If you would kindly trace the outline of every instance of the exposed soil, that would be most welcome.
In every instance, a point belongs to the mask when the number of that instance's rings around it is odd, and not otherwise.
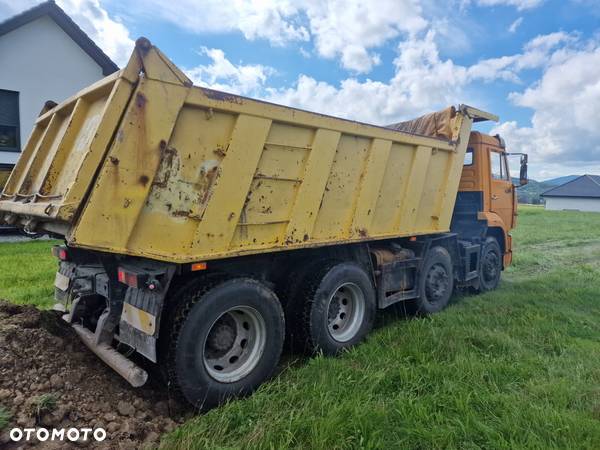
[[[0,448],[23,448],[57,449],[72,448],[121,449],[156,448],[162,434],[171,430],[193,413],[189,409],[170,398],[167,389],[152,379],[145,387],[135,389],[109,368],[82,344],[68,325],[63,322],[57,314],[51,311],[41,311],[31,306],[18,306],[0,300],[0,405],[10,413],[9,425],[0,431]],[[12,427],[29,428],[41,427],[50,430],[54,428],[104,428],[108,437],[102,442],[92,441],[72,443],[66,439],[62,442],[52,442],[14,443],[10,440],[9,431]]]

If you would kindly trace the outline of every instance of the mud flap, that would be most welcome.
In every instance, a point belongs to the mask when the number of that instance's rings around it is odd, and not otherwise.
[[[148,359],[153,362],[157,362],[156,344],[158,339],[158,333],[160,325],[160,318],[164,300],[164,294],[135,288],[129,288],[126,293],[119,325],[119,331],[118,340],[128,345]]]
[[[157,343],[159,335],[161,319],[165,298],[175,271],[175,266],[147,268],[139,273],[145,274],[152,281],[141,287],[128,287],[124,299],[119,322],[119,333],[116,337],[119,341],[129,346],[149,360],[155,363],[157,362]],[[149,284],[155,287],[150,289]],[[129,270],[136,270],[130,267]]]

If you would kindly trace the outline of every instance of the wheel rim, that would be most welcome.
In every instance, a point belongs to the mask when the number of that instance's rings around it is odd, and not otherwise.
[[[333,339],[339,342],[346,342],[352,339],[360,330],[365,314],[365,296],[361,289],[354,283],[345,283],[338,287],[334,292],[329,299],[327,307],[327,326],[330,334]]]
[[[486,282],[491,282],[495,280],[499,272],[498,268],[499,264],[499,256],[493,251],[489,251],[485,256],[483,264],[483,277]]]
[[[225,312],[212,324],[203,346],[203,363],[210,376],[221,383],[232,383],[246,377],[258,364],[264,351],[266,343],[266,325],[262,316],[256,309],[246,306],[237,306]]]
[[[427,273],[425,287],[427,299],[430,303],[435,303],[443,299],[446,294],[449,287],[449,278],[446,270],[442,264],[434,264]]]

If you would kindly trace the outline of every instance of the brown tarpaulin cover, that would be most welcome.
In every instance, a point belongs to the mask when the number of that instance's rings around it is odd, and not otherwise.
[[[452,140],[452,128],[453,120],[456,115],[456,111],[455,107],[449,107],[441,111],[431,113],[409,121],[401,122],[395,124],[387,125],[386,128],[390,128],[395,130],[409,133]]]

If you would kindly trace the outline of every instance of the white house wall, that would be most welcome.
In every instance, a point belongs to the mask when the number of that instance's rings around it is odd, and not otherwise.
[[[101,67],[87,54],[49,17],[45,16],[20,27],[0,37],[0,55],[2,63],[0,73],[0,89],[19,91],[21,149],[23,148],[33,127],[35,121],[46,100],[53,100],[59,102],[71,96],[84,87],[91,84],[103,77]],[[19,153],[0,152],[0,163],[15,163]]]
[[[545,197],[546,204],[545,208],[548,210],[572,210],[585,211],[600,212],[600,198],[588,198],[566,197]]]

